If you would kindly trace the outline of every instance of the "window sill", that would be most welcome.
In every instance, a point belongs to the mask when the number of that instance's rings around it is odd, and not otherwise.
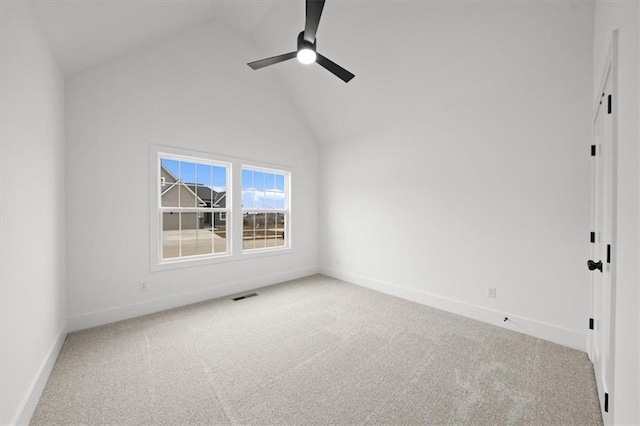
[[[280,256],[293,253],[293,249],[288,247],[283,248],[275,248],[263,250],[245,251],[235,255],[227,254],[201,258],[188,258],[176,260],[170,260],[152,263],[151,268],[151,272],[159,272],[185,268],[208,266],[225,263],[252,260],[264,257]]]
[[[290,247],[281,247],[277,248],[273,247],[275,248],[261,249],[247,250],[243,250],[239,256],[241,259],[239,260],[247,259],[251,259],[259,257],[263,257],[280,255],[293,252]]]

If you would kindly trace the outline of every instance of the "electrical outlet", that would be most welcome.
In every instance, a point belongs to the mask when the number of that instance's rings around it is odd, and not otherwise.
[[[148,289],[148,284],[145,282],[141,282],[143,281],[139,282],[139,290],[142,291],[147,291]]]
[[[496,288],[492,287],[488,287],[486,292],[486,296],[490,298],[496,298]]]

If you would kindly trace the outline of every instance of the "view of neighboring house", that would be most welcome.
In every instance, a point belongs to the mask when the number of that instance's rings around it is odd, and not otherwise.
[[[199,207],[206,208],[217,207],[222,208],[226,207],[226,192],[217,192],[212,187],[190,183],[184,183],[163,166],[161,164],[161,202],[163,207]],[[225,212],[215,212],[183,213],[171,212],[165,214],[163,220],[163,230],[194,229],[200,229],[213,228],[219,230],[224,230],[226,222]],[[182,216],[182,223],[180,229],[179,222]]]

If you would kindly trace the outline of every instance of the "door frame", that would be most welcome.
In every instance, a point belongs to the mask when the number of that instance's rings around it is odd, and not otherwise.
[[[601,96],[605,93],[606,82],[611,79],[611,156],[611,217],[611,257],[609,267],[611,289],[610,294],[611,320],[609,339],[609,357],[612,363],[611,374],[606,385],[611,389],[598,389],[598,397],[601,403],[601,413],[605,424],[614,423],[614,401],[615,395],[613,391],[615,383],[615,365],[616,293],[617,271],[617,219],[618,191],[617,158],[618,152],[617,135],[618,131],[617,114],[618,84],[618,44],[619,34],[618,30],[613,30],[611,38],[611,42],[609,46],[600,83],[596,94],[592,117],[592,145],[596,139],[596,121],[601,103],[608,101]],[[593,363],[593,349],[592,334],[589,334],[588,345],[589,358]],[[600,394],[609,393],[607,413],[600,399]],[[590,313],[593,318],[593,288],[591,288],[591,296]],[[594,203],[593,197],[591,204],[591,220],[593,224],[593,213]],[[592,197],[594,196],[594,188],[591,187]],[[596,148],[598,155],[601,149]]]

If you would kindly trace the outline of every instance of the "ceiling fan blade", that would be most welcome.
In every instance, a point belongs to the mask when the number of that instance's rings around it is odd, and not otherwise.
[[[304,39],[308,42],[313,44],[315,41],[320,19],[321,17],[325,2],[325,0],[306,0],[306,17],[304,35]]]
[[[253,70],[257,70],[261,68],[279,63],[296,57],[297,52],[292,52],[284,54],[264,59],[248,63],[247,65],[253,69]]]
[[[340,66],[327,58],[316,52],[317,56],[316,62],[329,71],[341,79],[345,82],[349,82],[349,81],[356,76]]]

